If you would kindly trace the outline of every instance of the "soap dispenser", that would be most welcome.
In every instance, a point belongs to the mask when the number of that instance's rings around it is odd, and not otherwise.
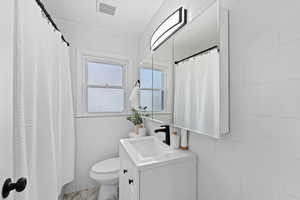
[[[180,148],[183,150],[188,150],[188,130],[182,129],[181,130],[181,143]]]
[[[180,147],[180,136],[177,130],[175,129],[177,128],[173,128],[172,132],[171,133],[171,148],[174,149],[179,149]]]

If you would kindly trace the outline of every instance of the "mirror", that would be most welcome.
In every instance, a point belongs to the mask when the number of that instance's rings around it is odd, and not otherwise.
[[[194,133],[202,134],[216,138],[219,138],[229,132],[229,87],[228,70],[229,66],[228,45],[228,12],[219,6],[218,0],[206,10],[196,17],[169,39],[148,57],[151,61],[152,72],[151,76],[152,90],[152,97],[148,104],[151,102],[151,118],[155,121],[160,123],[169,124],[174,127],[184,129]]]
[[[141,62],[138,71],[138,78],[140,81],[140,91],[139,95],[140,101],[140,107],[143,111],[144,109],[149,116],[149,118],[152,118],[152,86],[153,81],[152,74],[152,56],[148,56]]]
[[[174,70],[174,113],[173,122],[175,126],[184,128],[195,133],[203,134],[217,138],[229,132],[228,99],[228,36],[228,14],[226,10],[219,7],[219,3],[216,2],[188,25],[181,30],[174,38],[174,57],[175,61]]]
[[[173,122],[173,57],[173,40],[168,40],[158,49],[152,54],[142,60],[139,67],[140,92],[140,105],[142,108],[146,107],[149,114],[149,118],[159,123],[172,124]]]
[[[153,83],[153,88],[152,92],[153,102],[153,110],[152,114],[153,119],[159,122],[167,124],[173,124],[173,59],[173,40],[168,40],[161,46],[152,54],[152,61]]]

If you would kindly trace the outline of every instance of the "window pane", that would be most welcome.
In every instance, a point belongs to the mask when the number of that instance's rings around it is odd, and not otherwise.
[[[140,74],[141,88],[152,88],[152,69],[140,68]]]
[[[88,84],[91,85],[100,85],[105,86],[103,85],[118,86],[122,86],[123,78],[122,73],[123,75],[123,67],[119,65],[107,64],[102,63],[88,62]]]
[[[153,107],[154,107],[153,111],[156,112],[160,112],[164,110],[164,92],[162,91],[143,90],[142,90],[140,92],[140,105],[143,107],[147,106],[147,111],[152,111],[152,91],[153,93]]]
[[[151,111],[152,109],[152,90],[140,90],[140,105],[141,107],[145,107],[147,106],[146,112],[147,111]]]
[[[123,112],[124,108],[124,90],[122,89],[102,88],[88,88],[88,112]]]
[[[163,87],[163,72],[157,70],[153,70],[153,88],[158,89],[162,89]]]
[[[149,69],[143,68],[140,69],[140,74],[141,88],[152,88],[152,71],[153,73],[153,88],[159,89],[163,88],[163,81],[164,83],[163,76],[163,72],[156,70]]]
[[[164,94],[163,96],[164,92],[162,91],[155,91],[154,89],[153,94],[153,111],[156,112],[160,112],[164,110],[164,102],[163,104],[164,100]]]

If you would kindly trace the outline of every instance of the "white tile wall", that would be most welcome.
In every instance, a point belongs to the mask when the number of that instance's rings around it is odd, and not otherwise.
[[[102,160],[118,156],[118,145],[120,139],[128,137],[128,134],[131,129],[131,125],[126,119],[126,117],[110,117],[106,118],[81,118],[76,120],[77,125],[76,126],[77,137],[76,150],[76,171],[75,180],[72,184],[72,188],[67,189],[70,192],[94,187],[96,184],[89,176],[89,172],[91,167],[96,163]]]
[[[127,121],[125,116],[119,116],[115,117],[75,118],[76,126],[76,159],[75,180],[70,184],[65,187],[64,192],[68,193],[93,187],[96,183],[89,178],[89,171],[93,164],[99,161],[118,155],[118,146],[120,138],[127,137],[129,132],[133,129],[133,126]],[[138,58],[138,46],[136,38],[129,38],[125,35],[120,36],[120,35],[108,33],[100,29],[85,27],[84,25],[76,24],[70,22],[57,20],[62,29],[63,33],[70,41],[73,47],[90,52],[101,55],[110,55],[110,57],[125,58],[129,61],[127,81],[128,86],[134,87],[133,86],[137,76],[137,72],[136,68],[138,65],[137,56]],[[75,76],[76,62],[76,55],[73,51],[72,55],[73,57],[71,64],[72,64],[73,82],[73,91],[76,91],[76,80]]]
[[[231,78],[230,82],[231,96],[231,135],[220,140],[216,140],[194,134],[190,135],[190,149],[198,155],[198,200],[300,200],[300,22],[300,0],[221,0],[222,5],[228,8],[230,13],[230,62]],[[154,27],[168,11],[168,7],[172,8],[178,4],[189,5],[188,9],[195,13],[195,9],[206,5],[209,0],[196,2],[187,0],[176,1],[172,0],[166,0],[155,18],[151,22],[142,39],[140,47],[143,52],[143,45]]]

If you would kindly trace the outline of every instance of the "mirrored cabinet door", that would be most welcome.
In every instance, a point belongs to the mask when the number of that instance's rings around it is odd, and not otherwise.
[[[146,58],[140,63],[140,65],[138,69],[138,75],[140,83],[140,94],[139,92],[140,100],[140,109],[146,112],[147,117],[152,118],[153,116],[153,103],[152,98],[153,94],[152,93],[153,83],[153,79],[152,60],[152,56],[150,56]]]
[[[228,12],[219,6],[219,2],[217,1],[192,21],[173,37],[174,41],[174,104],[173,120],[174,126],[183,128],[195,133],[207,135],[215,138],[219,138],[223,135],[229,132],[229,98],[228,89],[229,85],[228,72]]]
[[[166,123],[168,124],[173,123],[173,41],[170,39],[157,49],[152,55],[153,88],[152,92],[153,98],[153,119],[161,122],[162,123]]]

